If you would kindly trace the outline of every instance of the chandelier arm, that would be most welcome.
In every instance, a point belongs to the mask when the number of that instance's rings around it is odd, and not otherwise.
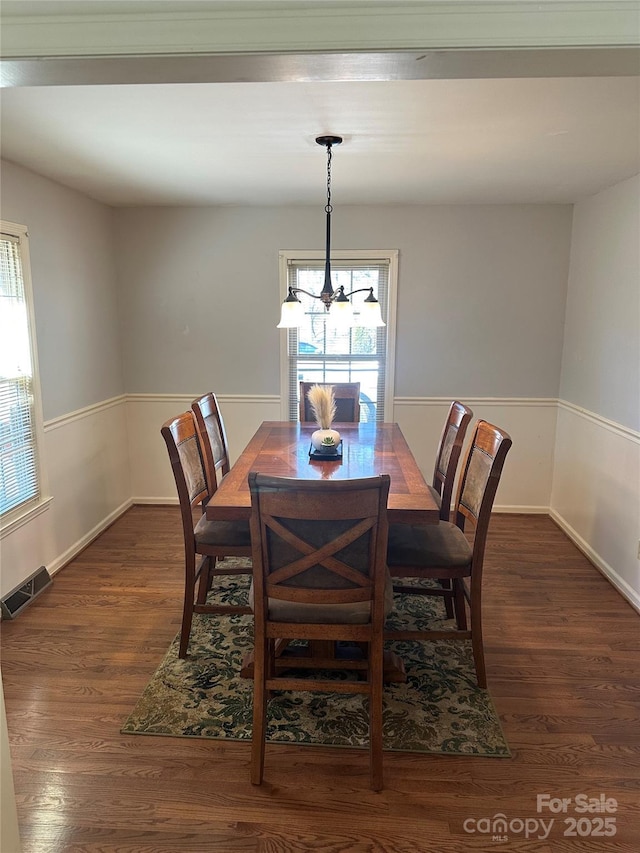
[[[338,295],[348,298],[355,294],[368,291],[370,296],[374,299],[373,294],[373,287],[366,287],[356,289],[347,293],[344,292],[344,287],[340,286],[336,292],[335,290],[328,301],[333,303]],[[314,294],[301,288],[293,287],[289,287],[288,290],[290,295],[298,293],[303,293],[311,298],[326,300],[326,293]]]
[[[357,293],[362,292],[368,291],[371,298],[374,299],[373,294],[373,287],[365,287],[363,288],[359,288],[352,291],[344,294],[347,298]]]
[[[322,299],[322,294],[318,295],[319,294],[314,294],[301,288],[289,287],[289,291],[291,294],[302,293],[310,297],[318,299]]]

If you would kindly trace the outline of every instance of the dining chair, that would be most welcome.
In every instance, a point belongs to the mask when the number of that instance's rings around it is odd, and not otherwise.
[[[413,640],[471,640],[478,685],[486,688],[486,673],[482,633],[482,577],[485,548],[492,507],[506,456],[512,444],[510,435],[484,420],[478,420],[463,465],[454,510],[455,523],[442,520],[436,525],[391,524],[389,530],[387,561],[392,578],[447,579],[451,581],[451,588],[405,585],[394,583],[394,593],[412,595],[432,595],[450,598],[455,612],[456,628],[449,630],[431,630],[427,628],[416,630],[392,629],[385,631],[385,639],[408,641]],[[465,522],[471,522],[473,536],[470,542],[465,529]],[[467,604],[469,608],[470,628],[467,622]]]
[[[200,504],[205,504],[210,496],[208,489],[202,453],[193,413],[189,411],[168,420],[160,430],[166,444],[178,493],[183,531],[185,563],[185,582],[183,612],[179,651],[179,658],[186,658],[194,613],[228,614],[251,613],[249,605],[239,605],[207,603],[207,596],[217,575],[251,574],[250,566],[217,567],[217,560],[229,556],[251,557],[251,545],[249,525],[246,521],[209,521],[203,514],[194,525],[194,508]]]
[[[196,428],[203,456],[205,475],[209,497],[216,491],[220,480],[227,474],[230,468],[227,438],[224,424],[216,396],[212,391],[192,401],[191,408],[195,418]]]
[[[473,415],[472,410],[459,401],[455,400],[451,403],[439,442],[436,455],[432,484],[430,490],[440,509],[440,519],[446,521],[450,520],[452,493],[459,460],[467,429]]]
[[[313,481],[274,477],[251,472],[248,479],[252,502],[251,531],[253,550],[253,578],[250,598],[254,612],[254,698],[251,766],[251,782],[259,785],[263,780],[267,705],[272,690],[360,693],[368,697],[370,773],[371,788],[382,790],[383,629],[385,619],[393,604],[391,581],[386,569],[387,525],[386,511],[390,477],[384,474],[364,479]],[[358,680],[330,679],[320,673],[312,677],[296,677],[296,672],[276,666],[276,645],[293,639],[330,642],[343,641],[367,645],[367,658],[358,670]],[[322,662],[322,668],[344,668],[349,665],[337,659]]]
[[[429,488],[440,509],[440,518],[444,521],[449,521],[451,512],[451,503],[454,485],[459,459],[466,434],[467,428],[473,416],[472,410],[459,401],[455,400],[451,403],[437,449],[432,484]],[[447,618],[453,618],[454,614],[452,600],[447,595],[444,600]],[[451,589],[451,579],[440,579],[441,587]]]
[[[323,386],[333,386],[336,408],[335,422],[356,423],[360,422],[360,382],[344,383],[321,383],[301,381],[299,389],[299,422],[314,422],[315,420],[307,395],[310,388],[317,384]]]

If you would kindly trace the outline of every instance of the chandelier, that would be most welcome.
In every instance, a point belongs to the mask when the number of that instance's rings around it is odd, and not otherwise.
[[[331,180],[332,146],[342,143],[342,136],[320,136],[315,139],[318,144],[327,147],[327,199],[325,208],[326,218],[326,239],[324,284],[320,294],[314,294],[300,288],[289,286],[288,294],[281,307],[281,317],[277,328],[295,328],[301,325],[304,315],[304,308],[297,294],[302,293],[312,298],[321,300],[327,313],[333,308],[331,315],[336,325],[347,326],[381,327],[385,325],[381,313],[380,304],[373,294],[373,287],[359,288],[346,294],[342,285],[334,290],[331,281],[330,248],[331,240],[331,214],[333,210],[331,202]],[[350,297],[355,294],[368,291],[368,296],[359,304],[359,315],[356,322]]]

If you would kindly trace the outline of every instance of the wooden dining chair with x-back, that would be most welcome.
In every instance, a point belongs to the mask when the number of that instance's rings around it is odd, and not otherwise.
[[[297,690],[364,694],[368,699],[371,788],[382,789],[383,630],[385,618],[393,603],[391,583],[386,567],[388,475],[348,480],[302,480],[267,476],[253,472],[248,475],[252,501],[251,532],[253,547],[253,579],[250,597],[255,614],[254,687],[251,781],[260,785],[263,777],[267,704],[271,690]],[[276,665],[276,643],[293,639],[325,642],[346,641],[367,645],[368,657],[357,666],[361,678],[350,680],[295,676],[295,671],[283,670]],[[322,663],[322,669],[350,666],[335,658]]]

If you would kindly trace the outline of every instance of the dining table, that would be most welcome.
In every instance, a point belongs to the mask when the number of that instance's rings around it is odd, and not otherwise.
[[[248,474],[252,471],[270,475],[309,480],[334,479],[351,479],[387,474],[391,477],[387,511],[389,523],[438,524],[439,508],[432,492],[426,482],[398,424],[389,422],[336,423],[331,426],[341,434],[339,453],[317,459],[312,455],[311,434],[318,428],[315,424],[290,421],[264,421],[221,482],[206,506],[205,513],[208,520],[249,520],[251,512],[251,497],[248,484]],[[355,668],[354,655],[364,657],[359,662],[360,669],[366,667],[366,653],[361,650],[345,650],[337,645],[315,642],[305,650],[283,643],[277,651],[276,665],[280,668],[295,666],[323,668],[323,664],[335,667],[337,657],[348,657]],[[405,681],[406,677],[401,659],[393,652],[385,651],[385,681]],[[253,674],[252,658],[250,654],[243,663],[240,675],[251,678]]]
[[[390,487],[387,508],[389,522],[438,524],[439,508],[397,423],[385,422],[337,423],[332,425],[341,435],[341,455],[328,455],[321,459],[310,457],[311,435],[317,428],[315,424],[290,421],[265,421],[260,426],[230,470],[222,480],[206,507],[206,517],[210,520],[234,520],[249,519],[251,512],[251,499],[248,484],[248,474],[252,471],[270,475],[303,479],[352,479],[389,473]]]

